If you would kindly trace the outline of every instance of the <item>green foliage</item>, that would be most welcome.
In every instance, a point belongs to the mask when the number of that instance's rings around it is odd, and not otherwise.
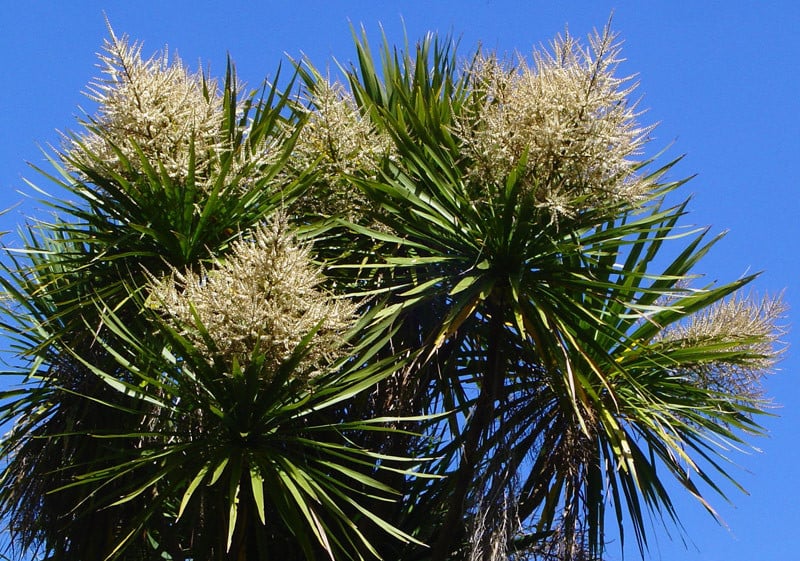
[[[0,512],[9,525],[16,552],[40,552],[46,559],[408,559],[599,559],[607,540],[606,520],[614,521],[622,538],[628,522],[644,555],[650,514],[680,523],[664,478],[671,477],[713,513],[705,491],[725,492],[723,481],[734,481],[725,452],[760,431],[754,417],[763,412],[757,383],[778,357],[779,299],[757,304],[736,295],[753,277],[719,285],[697,286],[696,265],[720,238],[678,227],[688,203],[668,204],[683,182],[665,179],[677,161],[636,160],[648,129],[638,126],[626,79],[615,78],[618,51],[608,30],[591,38],[588,51],[570,37],[554,42],[553,55],[535,54],[535,66],[507,66],[479,52],[464,66],[449,38],[426,37],[413,48],[392,49],[386,39],[376,59],[364,34],[355,36],[357,62],[343,70],[348,86],[330,83],[308,62],[297,63],[290,84],[242,95],[231,64],[221,85],[164,57],[141,60],[140,48],[112,35],[102,58],[108,77],[92,89],[100,108],[51,160],[53,172],[41,171],[63,194],[48,200],[56,215],[52,222],[32,221],[21,234],[24,250],[6,249],[2,324],[20,386],[3,392],[0,419],[11,427],[1,445]],[[303,246],[266,237],[266,225],[278,222]],[[198,105],[191,116],[171,95]],[[287,338],[277,325],[301,325]]]

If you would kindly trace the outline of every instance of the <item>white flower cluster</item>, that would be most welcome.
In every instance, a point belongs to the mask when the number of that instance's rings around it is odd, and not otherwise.
[[[266,372],[273,372],[289,357],[303,338],[317,328],[307,354],[296,371],[297,377],[312,376],[315,369],[338,357],[343,334],[353,323],[356,306],[350,302],[334,298],[318,287],[323,278],[319,270],[311,264],[308,246],[298,245],[289,234],[284,219],[275,219],[271,223],[258,226],[247,236],[233,243],[230,254],[214,268],[200,271],[173,272],[172,278],[153,284],[153,296],[166,316],[177,325],[198,348],[207,353],[212,353],[200,332],[205,330],[219,353],[231,363],[235,358],[242,366],[247,365],[255,352],[266,356]]]
[[[534,67],[529,67],[523,59],[515,66],[507,65],[493,56],[478,59],[469,70],[469,78],[477,100],[461,117],[457,125],[457,131],[465,143],[475,184],[504,184],[506,177],[527,158],[522,171],[523,189],[532,194],[539,206],[550,211],[555,221],[561,216],[571,216],[588,207],[625,201],[634,203],[650,186],[637,177],[635,156],[639,155],[652,128],[638,125],[636,104],[628,101],[635,86],[629,78],[616,78],[615,72],[621,60],[614,35],[607,33],[590,36],[590,49],[584,49],[573,37],[557,38],[552,44],[552,52],[534,51]]]
[[[352,219],[357,218],[367,204],[360,191],[342,179],[348,175],[375,176],[380,160],[392,152],[393,144],[388,136],[376,130],[368,116],[362,115],[352,96],[341,83],[320,79],[307,95],[307,120],[303,126],[293,153],[293,164],[301,170],[316,164],[320,179],[319,189],[313,189],[300,203],[306,211],[327,215],[345,212]]]
[[[208,160],[218,147],[223,114],[222,105],[216,82],[206,79],[201,73],[189,73],[176,56],[170,62],[168,51],[145,60],[141,56],[141,44],[129,44],[126,37],[118,38],[112,32],[110,40],[106,40],[99,66],[105,77],[97,79],[89,85],[88,97],[98,103],[98,112],[86,125],[90,132],[72,143],[68,150],[70,156],[91,166],[98,160],[124,174],[127,170],[120,160],[120,153],[135,172],[143,171],[142,154],[155,170],[161,166],[172,179],[182,181],[190,174],[190,146],[194,144],[194,172],[201,178],[207,174]]]
[[[376,169],[378,161],[390,151],[392,146],[391,139],[376,131],[369,118],[362,115],[352,96],[341,83],[320,79],[308,96],[309,105],[308,120],[302,130],[295,149],[297,158],[310,163],[321,157],[321,165],[328,171],[335,174],[352,174]]]
[[[733,362],[712,361],[689,369],[686,374],[706,388],[728,394],[758,399],[762,393],[761,378],[772,371],[783,352],[776,347],[783,332],[779,324],[786,312],[786,306],[781,298],[765,298],[758,300],[746,297],[735,297],[692,315],[684,324],[666,330],[661,340],[668,343],[674,343],[688,348],[717,343],[732,345],[730,350],[743,352],[751,356],[748,360]]]

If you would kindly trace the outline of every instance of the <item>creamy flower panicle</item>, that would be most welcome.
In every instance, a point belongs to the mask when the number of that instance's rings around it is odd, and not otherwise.
[[[302,101],[307,119],[302,128],[292,155],[292,165],[301,170],[314,165],[318,175],[317,185],[296,204],[301,211],[322,215],[344,214],[348,219],[358,221],[370,205],[363,194],[347,180],[348,176],[374,177],[383,158],[391,155],[394,147],[390,138],[376,129],[368,116],[362,115],[351,93],[340,83],[321,78],[311,90],[306,92]]]
[[[106,40],[103,52],[98,55],[103,76],[90,84],[87,96],[98,104],[98,111],[88,124],[89,133],[78,140],[85,145],[85,151],[74,145],[70,153],[80,159],[81,152],[94,154],[108,166],[121,166],[118,150],[135,171],[142,171],[142,155],[152,164],[158,161],[170,177],[177,180],[185,179],[189,175],[190,147],[194,142],[195,160],[195,171],[203,171],[208,165],[207,158],[218,146],[223,115],[221,98],[215,81],[206,79],[202,74],[187,71],[180,59],[174,56],[170,59],[168,51],[144,60],[141,55],[142,45],[135,43],[129,44],[126,37],[117,38],[112,32],[110,40]]]
[[[307,96],[309,105],[308,120],[301,132],[294,152],[299,161],[310,163],[320,159],[323,170],[332,175],[353,174],[361,172],[374,172],[381,158],[391,151],[391,138],[377,132],[369,119],[362,115],[352,96],[341,83],[320,80]]]
[[[617,78],[615,73],[620,62],[620,49],[613,34],[606,32],[590,36],[590,48],[584,48],[571,36],[557,38],[552,44],[552,52],[538,50],[533,53],[534,66],[530,67],[522,59],[514,66],[492,56],[479,57],[467,72],[477,100],[460,118],[456,126],[471,161],[469,172],[477,186],[489,182],[502,185],[510,173],[521,165],[525,157],[522,182],[523,190],[533,195],[539,206],[551,213],[554,220],[575,215],[587,208],[622,202],[634,203],[652,187],[636,175],[638,159],[652,127],[640,126],[636,105],[628,100],[635,87],[630,78]]]
[[[196,186],[208,191],[222,172],[232,176],[243,171],[256,175],[276,158],[273,150],[280,139],[264,139],[255,144],[247,137],[245,124],[240,122],[242,142],[234,145],[225,129],[224,105],[218,82],[201,72],[190,72],[179,58],[166,49],[146,59],[142,57],[142,44],[129,42],[126,36],[118,37],[110,30],[111,38],[105,41],[103,52],[98,54],[101,75],[90,84],[86,95],[99,106],[96,113],[85,122],[87,133],[67,140],[65,157],[91,169],[99,167],[110,169],[126,178],[144,173],[147,163],[159,173],[164,172],[173,182],[183,184],[191,175]],[[233,161],[223,165],[224,156],[233,154]]]
[[[295,378],[307,377],[341,354],[343,334],[351,327],[354,320],[356,306],[348,301],[334,298],[319,287],[324,278],[319,270],[312,265],[308,245],[298,244],[291,236],[283,219],[278,218],[259,226],[233,244],[229,255],[216,266],[198,272],[174,271],[171,278],[153,284],[152,295],[165,316],[179,327],[183,332],[202,352],[222,355],[231,365],[234,359],[241,365],[246,366],[255,352],[266,356],[266,371],[274,373],[291,354],[306,335],[316,330],[306,355],[295,371]],[[200,331],[205,330],[217,349],[210,349]]]
[[[688,317],[685,323],[666,329],[661,336],[661,341],[687,348],[718,343],[730,345],[733,352],[740,352],[748,356],[738,362],[710,362],[687,369],[680,369],[682,374],[705,388],[740,398],[761,399],[764,391],[762,380],[765,375],[773,372],[783,353],[780,349],[780,339],[785,331],[779,323],[784,320],[787,306],[780,296],[759,298],[740,296],[721,302]]]

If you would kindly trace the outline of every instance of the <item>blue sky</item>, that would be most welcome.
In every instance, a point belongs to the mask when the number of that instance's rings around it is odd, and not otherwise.
[[[759,293],[784,291],[788,303],[796,310],[798,261],[789,248],[800,232],[797,161],[800,147],[800,51],[795,34],[800,27],[800,2],[589,1],[479,0],[413,2],[293,0],[289,2],[192,1],[0,1],[0,52],[4,81],[0,95],[0,209],[23,200],[18,190],[29,192],[22,177],[48,187],[24,162],[43,163],[38,145],[59,142],[56,131],[74,128],[79,106],[91,106],[81,92],[95,73],[95,56],[106,34],[103,10],[117,31],[144,42],[147,55],[168,44],[190,65],[210,65],[212,73],[223,73],[227,52],[234,58],[242,78],[256,86],[288,55],[306,55],[320,68],[335,58],[345,63],[354,57],[349,24],[363,24],[376,43],[381,23],[392,41],[403,41],[403,25],[412,41],[431,30],[461,36],[460,51],[466,55],[478,44],[504,53],[525,52],[567,28],[578,38],[605,24],[613,10],[613,27],[625,41],[623,73],[638,73],[645,122],[659,122],[652,148],[670,147],[668,155],[687,154],[672,177],[698,175],[682,191],[694,197],[686,224],[709,225],[714,232],[730,231],[700,267],[709,280],[731,280],[754,271],[766,271],[752,286]],[[766,381],[767,391],[776,401],[775,417],[763,421],[771,436],[754,442],[763,453],[733,456],[743,468],[737,472],[749,495],[727,488],[735,507],[716,497],[713,502],[730,527],[721,527],[690,499],[677,501],[690,542],[688,550],[659,531],[649,558],[666,561],[736,561],[791,559],[800,551],[796,514],[800,496],[800,453],[795,434],[800,426],[800,386],[795,381],[798,353],[790,348],[779,372]],[[0,219],[2,229],[12,229],[41,205],[28,201]],[[610,546],[609,559],[621,559],[617,546]],[[626,558],[637,558],[632,548]]]

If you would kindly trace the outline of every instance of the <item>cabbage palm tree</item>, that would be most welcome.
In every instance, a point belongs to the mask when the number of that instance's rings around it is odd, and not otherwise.
[[[265,223],[281,224],[280,210],[305,188],[310,172],[284,173],[295,140],[298,118],[276,86],[241,97],[231,66],[222,85],[162,58],[141,59],[138,47],[112,35],[105,51],[106,78],[92,86],[101,110],[86,121],[84,134],[67,137],[65,150],[54,159],[52,180],[67,194],[51,203],[58,215],[54,222],[36,222],[28,227],[23,252],[9,250],[3,283],[6,293],[4,323],[27,379],[20,389],[7,392],[3,418],[16,423],[4,441],[3,508],[15,547],[40,550],[49,559],[152,558],[254,559],[288,542],[290,555],[315,556],[318,550],[350,552],[357,559],[366,545],[350,518],[371,515],[355,498],[366,489],[385,500],[392,490],[365,476],[346,481],[364,461],[372,465],[380,459],[348,444],[345,429],[328,410],[375,382],[386,369],[386,360],[363,365],[340,358],[341,341],[354,325],[353,306],[331,301],[306,246],[281,229],[271,232]],[[193,289],[219,308],[203,315],[199,300],[185,304],[184,292]],[[246,541],[252,523],[263,526],[270,515],[270,530],[254,543]],[[273,326],[261,338],[252,335],[268,328],[257,314],[269,301]],[[372,343],[351,341],[348,357],[358,357]],[[239,290],[233,292],[225,275],[239,271]],[[230,252],[232,269],[218,264]],[[360,420],[353,419],[349,430],[357,431]],[[406,538],[379,520],[390,533]]]
[[[402,527],[431,546],[418,557],[434,559],[556,556],[560,559],[600,556],[605,540],[605,506],[611,504],[620,534],[629,519],[642,552],[647,548],[647,510],[678,521],[663,479],[668,473],[710,510],[695,479],[721,492],[716,478],[730,479],[723,455],[729,444],[759,430],[753,419],[760,405],[756,382],[778,356],[773,345],[782,306],[777,300],[752,301],[735,295],[753,276],[717,286],[696,286],[695,265],[720,237],[707,240],[707,232],[676,229],[687,203],[665,208],[664,198],[684,182],[663,180],[675,162],[657,167],[638,159],[649,130],[638,125],[628,80],[615,77],[619,52],[608,30],[592,37],[587,50],[570,37],[555,40],[551,54],[535,53],[533,69],[478,53],[462,73],[448,41],[426,38],[413,53],[398,53],[385,46],[377,63],[364,36],[358,42],[358,63],[348,73],[352,105],[375,126],[375,136],[389,136],[391,148],[372,174],[349,173],[373,212],[350,229],[371,238],[380,249],[369,248],[361,260],[378,294],[389,293],[384,314],[396,314],[399,329],[393,346],[417,349],[415,361],[396,374],[398,394],[382,400],[397,414],[450,414],[425,426],[439,460],[436,469],[442,480],[411,482]],[[658,255],[666,242],[684,240],[684,247],[669,261]],[[322,77],[312,69],[304,77],[318,91]]]
[[[643,554],[647,548],[648,512],[679,522],[664,480],[669,475],[713,512],[696,480],[721,493],[720,480],[732,480],[724,453],[758,431],[759,379],[775,362],[781,302],[739,296],[752,277],[698,287],[696,265],[719,238],[677,225],[688,204],[668,204],[683,182],[665,179],[675,163],[641,159],[650,128],[640,126],[630,80],[617,77],[618,48],[607,29],[583,47],[571,37],[559,38],[530,65],[478,52],[465,64],[457,59],[452,41],[429,36],[405,53],[385,45],[376,61],[365,36],[356,37],[357,62],[333,83],[303,60],[288,85],[242,96],[231,65],[222,84],[164,57],[141,59],[140,47],[112,34],[103,59],[107,75],[89,89],[100,109],[52,160],[54,172],[42,172],[67,194],[50,200],[57,218],[26,227],[24,251],[6,250],[3,323],[24,383],[3,393],[2,420],[15,423],[4,441],[0,504],[19,551],[40,550],[48,559],[409,559],[596,559],[602,556],[610,519],[622,534],[627,521]]]

